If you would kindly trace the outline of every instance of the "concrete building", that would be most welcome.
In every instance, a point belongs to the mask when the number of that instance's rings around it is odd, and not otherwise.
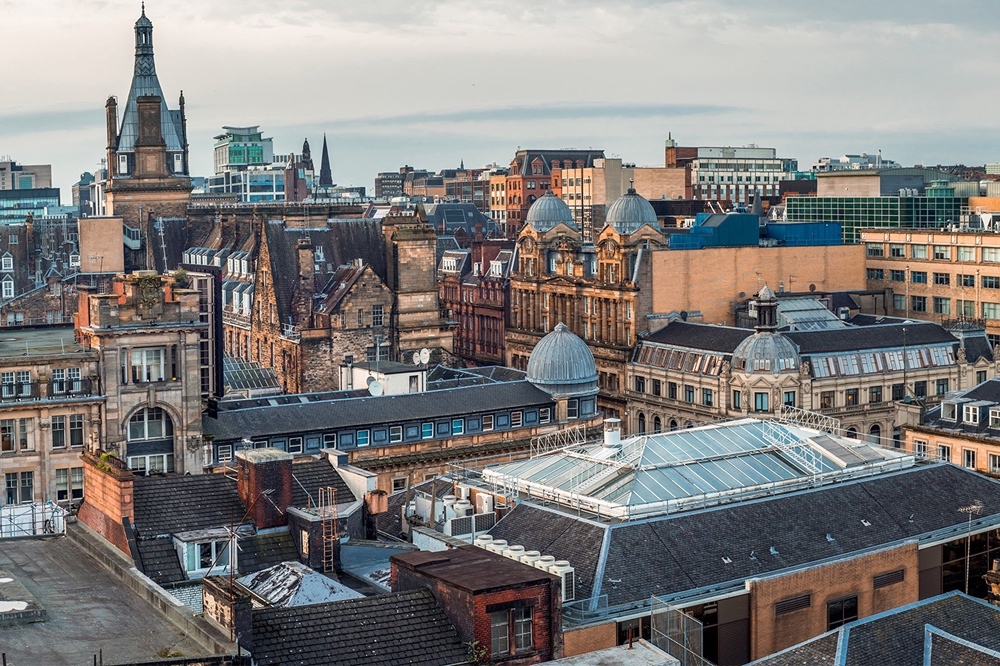
[[[1000,343],[1000,236],[988,230],[933,230],[908,228],[895,230],[863,230],[859,236],[865,247],[867,285],[870,290],[885,290],[890,296],[894,315],[941,322],[957,319],[981,320],[993,347]],[[998,209],[986,202],[987,208]]]
[[[755,196],[776,197],[780,196],[779,183],[784,180],[792,180],[798,169],[798,161],[790,158],[778,158],[776,149],[752,145],[744,147],[680,147],[673,138],[668,138],[665,147],[665,166],[669,169],[687,170],[690,175],[684,177],[684,182],[691,187],[684,197],[705,200],[727,201],[748,204],[752,202]]]
[[[400,168],[398,172],[382,172],[378,173],[375,179],[375,198],[379,200],[389,200],[393,198],[404,196],[403,184],[406,172],[412,167],[405,166]]]
[[[99,377],[99,354],[79,344],[74,338],[72,327],[13,328],[5,332],[0,349],[0,471],[4,478],[3,505],[52,501],[65,505],[83,498],[83,471],[80,455],[85,446],[98,442],[101,436],[102,414],[105,399]]]
[[[0,161],[0,191],[46,189],[52,188],[52,170],[51,165],[23,165],[8,159]]]
[[[849,154],[838,157],[823,157],[812,165],[812,171],[819,172],[854,170],[864,170],[888,168],[901,168],[900,164],[894,161],[883,158],[880,150],[875,154],[862,153],[858,154]]]
[[[745,415],[795,413],[803,410],[828,416],[828,427],[849,438],[865,438],[875,443],[900,445],[899,428],[905,420],[897,412],[897,401],[939,399],[951,391],[971,387],[983,376],[995,377],[999,370],[982,329],[951,332],[937,325],[894,319],[871,325],[851,326],[813,300],[814,313],[806,317],[805,298],[776,299],[767,286],[750,304],[757,331],[672,320],[666,326],[640,339],[628,367],[625,395],[629,403],[629,431],[640,434],[668,431],[698,423]]]

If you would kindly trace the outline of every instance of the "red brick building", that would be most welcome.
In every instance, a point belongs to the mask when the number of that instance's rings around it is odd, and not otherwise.
[[[506,180],[506,235],[510,238],[516,238],[531,205],[551,187],[553,169],[578,169],[594,167],[594,159],[604,158],[604,150],[519,150],[511,162]]]

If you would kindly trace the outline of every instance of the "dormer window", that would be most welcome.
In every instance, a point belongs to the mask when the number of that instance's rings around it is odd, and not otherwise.
[[[15,293],[14,284],[13,280],[9,276],[4,279],[0,285],[2,285],[2,298],[6,299],[10,299],[14,297]]]
[[[941,405],[941,418],[944,420],[955,421],[957,417],[957,405],[953,403],[943,402]]]
[[[963,411],[963,421],[968,424],[976,425],[979,421],[979,406],[965,405]]]
[[[128,175],[128,158],[127,154],[118,154],[118,174],[123,176]]]
[[[989,415],[989,428],[1000,428],[1000,407],[990,408]]]
[[[13,270],[13,257],[8,255],[2,257],[2,271],[8,272]]]

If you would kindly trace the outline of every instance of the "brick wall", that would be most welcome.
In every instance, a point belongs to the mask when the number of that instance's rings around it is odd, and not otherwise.
[[[617,625],[614,621],[564,632],[564,656],[569,657],[617,646]]]
[[[751,659],[758,659],[814,637],[827,631],[827,602],[857,594],[859,618],[918,601],[919,587],[918,552],[916,542],[774,578],[751,581]],[[776,617],[775,602],[805,594],[811,595],[810,606]],[[873,589],[873,576],[899,569],[904,569],[904,581],[877,590]]]
[[[134,522],[133,491],[134,477],[121,461],[108,455],[106,460],[85,452],[82,456],[84,464],[84,484],[87,491],[78,513],[78,519],[95,531],[125,554],[130,555],[128,542],[121,519],[125,517]]]

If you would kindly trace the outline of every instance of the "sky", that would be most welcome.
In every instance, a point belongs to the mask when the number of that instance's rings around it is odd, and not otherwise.
[[[1000,1],[864,0],[505,0],[366,0],[148,0],[158,76],[172,109],[181,89],[186,97],[192,174],[209,175],[214,138],[223,125],[259,125],[278,153],[298,152],[307,137],[317,160],[324,132],[328,137],[335,183],[372,187],[376,173],[410,165],[431,170],[509,162],[518,148],[596,148],[639,165],[661,166],[668,133],[681,145],[757,145],[771,147],[807,168],[820,157],[883,150],[883,157],[907,164],[981,164],[1000,160],[997,131],[1000,126],[1000,70],[991,61],[1000,30]],[[0,42],[6,46],[6,66],[0,69],[0,153],[25,164],[50,163],[65,204],[80,172],[94,170],[105,151],[104,104],[108,96],[127,97],[134,58],[133,24],[141,12],[138,0],[0,0]]]

